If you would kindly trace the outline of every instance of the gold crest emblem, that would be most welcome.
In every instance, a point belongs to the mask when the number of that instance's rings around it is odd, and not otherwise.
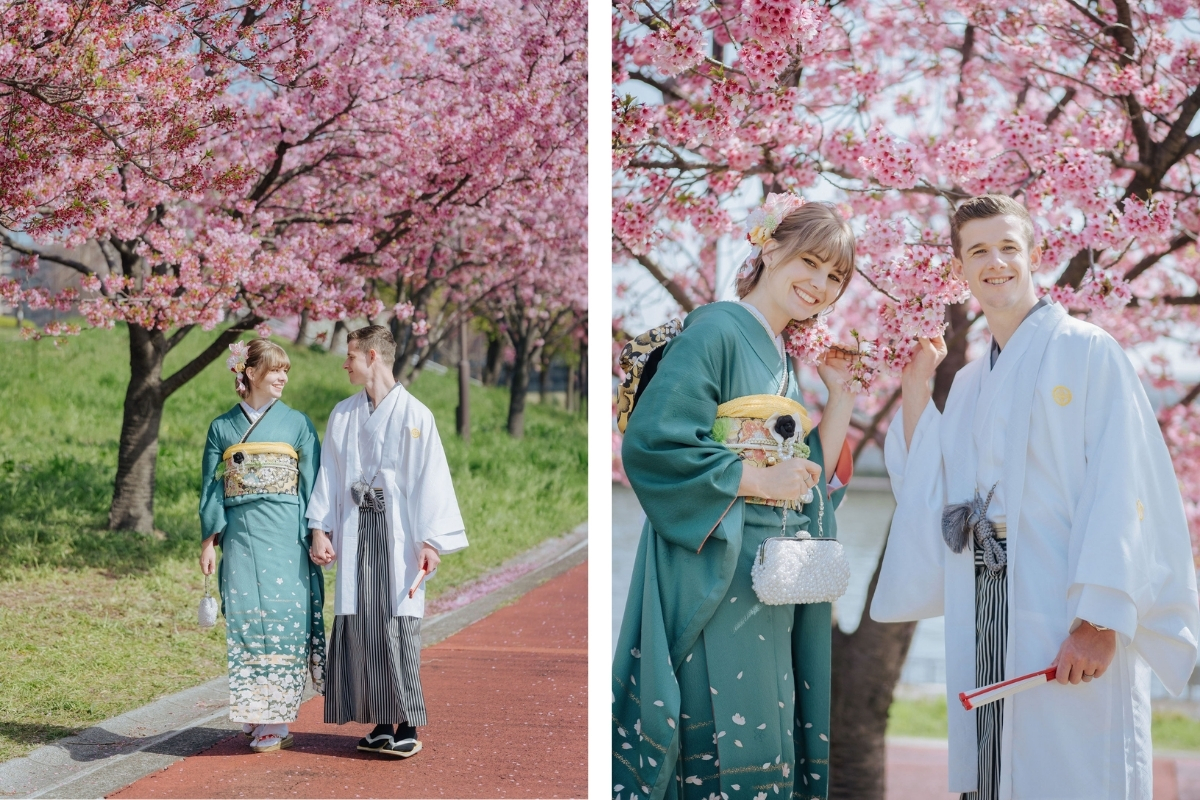
[[[1060,385],[1053,388],[1052,393],[1052,397],[1057,404],[1064,407],[1070,403],[1072,399],[1072,393],[1067,387]]]
[[[411,434],[413,438],[420,438],[420,430],[414,426],[411,430]]]

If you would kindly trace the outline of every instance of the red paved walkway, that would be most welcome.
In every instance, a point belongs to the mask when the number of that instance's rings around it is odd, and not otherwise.
[[[887,800],[957,800],[959,794],[951,794],[946,791],[948,771],[946,744],[923,744],[910,740],[906,742],[889,742],[887,749]],[[1200,758],[1168,755],[1154,758],[1154,800],[1200,800]]]
[[[585,797],[587,776],[587,566],[586,562],[532,591],[520,599],[422,653],[422,679],[430,725],[421,729],[424,751],[409,759],[393,759],[356,752],[355,744],[372,726],[323,724],[323,698],[318,697],[302,705],[299,721],[291,727],[297,741],[291,750],[259,755],[249,752],[245,738],[236,736],[134,783],[112,797],[236,798],[333,797],[453,797]]]

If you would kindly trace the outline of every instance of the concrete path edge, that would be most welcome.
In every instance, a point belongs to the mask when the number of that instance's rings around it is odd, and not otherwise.
[[[222,676],[100,723],[74,735],[36,749],[27,756],[0,763],[0,797],[55,798],[102,797],[228,738],[239,726],[228,721],[228,681]],[[588,531],[586,521],[566,534],[543,542],[468,584],[479,584],[496,575],[513,574],[520,576],[457,608],[425,619],[422,625],[422,647],[436,644],[586,560]],[[309,688],[304,699],[315,696]]]

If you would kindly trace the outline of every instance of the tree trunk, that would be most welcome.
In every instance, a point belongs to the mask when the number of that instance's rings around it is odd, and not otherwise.
[[[309,338],[308,335],[309,313],[307,309],[303,309],[301,313],[298,323],[297,333],[293,343],[298,346],[306,344]]]
[[[520,336],[513,339],[515,354],[510,390],[510,402],[507,426],[507,430],[511,436],[518,439],[523,438],[526,396],[528,388],[530,363],[529,340],[527,336]]]
[[[467,319],[465,317],[460,321],[459,338],[460,357],[459,362],[459,403],[456,414],[456,422],[457,432],[464,442],[469,444],[470,436],[470,399],[469,394],[470,374],[469,351],[469,331]]]
[[[163,379],[162,370],[166,354],[182,341],[194,326],[184,326],[169,337],[162,331],[148,329],[132,324],[128,325],[131,376],[125,399],[122,427],[119,443],[118,463],[109,518],[109,529],[150,533],[154,531],[153,500],[159,431],[165,402],[173,393],[201,372],[206,366],[227,353],[227,346],[245,332],[263,322],[262,318],[250,317],[226,329],[202,352],[169,377]]]
[[[580,362],[578,368],[579,396],[578,410],[582,412],[585,407],[587,396],[587,345],[585,340],[581,339],[580,344]]]
[[[830,800],[884,800],[886,753],[885,737],[889,710],[895,689],[917,623],[883,624],[870,620],[869,611],[879,573],[878,563],[870,585],[860,625],[853,634],[844,634],[835,626],[832,632],[832,670]],[[949,328],[946,332],[949,349],[935,376],[933,401],[940,411],[944,408],[954,376],[966,363],[967,345],[965,330],[969,320],[966,303],[947,307]]]
[[[549,404],[550,400],[550,377],[551,359],[543,354],[539,361],[539,403],[544,406]]]
[[[165,399],[162,390],[162,369],[168,346],[164,332],[149,330],[130,323],[128,327],[129,337],[131,378],[126,393],[114,493],[109,516],[109,528],[113,530],[131,530],[147,533],[154,531],[153,500],[159,431]]]
[[[830,800],[884,800],[886,792],[886,728],[894,691],[917,623],[884,624],[870,619],[869,610],[879,573],[878,564],[869,587],[866,604],[859,627],[853,634],[842,633],[835,623],[832,633],[830,763]]]
[[[345,350],[348,332],[347,326],[343,320],[337,320],[330,337],[329,346],[329,352],[339,354]]]
[[[568,365],[566,372],[565,405],[566,412],[574,412],[576,409],[575,387],[576,375],[575,371]]]
[[[503,341],[499,335],[494,336],[489,335],[485,364],[481,378],[484,385],[497,386],[501,367],[501,357],[503,350]]]

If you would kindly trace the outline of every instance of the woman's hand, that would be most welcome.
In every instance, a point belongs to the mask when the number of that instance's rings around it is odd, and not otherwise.
[[[851,367],[856,356],[852,355],[852,348],[845,345],[836,345],[826,351],[817,367],[817,373],[828,390],[831,399],[846,393],[846,387],[852,378]]]
[[[317,529],[311,529],[312,537],[312,543],[309,550],[310,558],[314,564],[321,566],[326,566],[332,563],[336,559],[336,554],[329,538],[324,531]]]
[[[821,469],[815,462],[799,458],[794,458],[782,461],[771,467],[760,467],[747,463],[743,464],[742,480],[738,492],[739,496],[751,496],[774,500],[796,500],[820,481]]]
[[[202,542],[199,563],[203,575],[209,575],[213,574],[216,565],[215,542],[215,535],[206,539]]]

